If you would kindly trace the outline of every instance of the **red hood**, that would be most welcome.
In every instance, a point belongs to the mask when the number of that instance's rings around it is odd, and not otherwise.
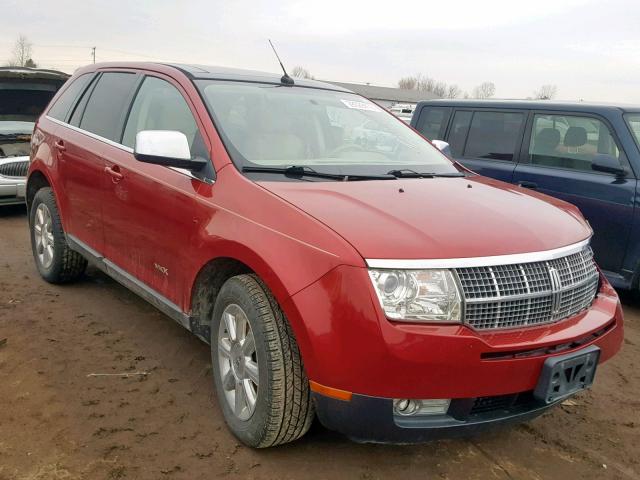
[[[548,250],[572,244],[588,238],[591,234],[591,229],[575,207],[565,202],[505,183],[477,176],[468,178],[401,179],[396,181],[308,182],[260,182],[260,185],[324,223],[352,244],[364,258],[411,259],[454,258],[500,255]]]

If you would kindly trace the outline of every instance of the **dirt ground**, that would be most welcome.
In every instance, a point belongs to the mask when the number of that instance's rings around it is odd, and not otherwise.
[[[623,352],[599,369],[593,390],[527,424],[465,440],[440,441],[418,446],[360,445],[316,425],[300,442],[258,452],[244,447],[227,431],[211,385],[209,347],[143,301],[96,270],[90,270],[85,281],[63,287],[51,286],[39,278],[31,257],[25,212],[21,207],[0,212],[0,341],[7,340],[0,348],[0,479],[194,479],[219,477],[285,479],[345,478],[364,479],[412,478],[473,479],[640,479],[640,300],[625,296],[626,336]],[[148,376],[87,376],[93,373],[143,372]]]

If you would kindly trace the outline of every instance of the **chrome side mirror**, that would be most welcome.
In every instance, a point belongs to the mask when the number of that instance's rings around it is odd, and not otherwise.
[[[440,140],[432,140],[431,143],[442,152],[442,153],[448,157],[452,158],[452,154],[450,146],[447,142]]]
[[[186,135],[180,131],[157,130],[146,130],[137,132],[134,149],[134,157],[139,161],[146,163],[196,170],[200,169],[207,163],[205,159],[197,158],[192,158],[188,141]]]

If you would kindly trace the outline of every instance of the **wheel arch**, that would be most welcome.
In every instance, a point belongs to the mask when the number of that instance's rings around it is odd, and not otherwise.
[[[190,286],[187,290],[189,296],[187,303],[193,324],[192,329],[204,338],[209,339],[211,319],[216,299],[219,291],[223,284],[230,278],[237,275],[251,273],[255,274],[271,292],[282,310],[297,339],[299,344],[306,344],[307,334],[304,325],[291,321],[292,316],[297,319],[298,315],[288,315],[286,310],[289,304],[288,300],[296,291],[289,291],[282,278],[286,273],[278,274],[255,252],[244,245],[229,241],[223,241],[215,247],[216,255],[203,262],[193,279]]]
[[[36,169],[31,172],[27,180],[26,189],[26,202],[28,211],[30,211],[33,199],[38,191],[43,188],[48,187],[52,188],[52,184],[46,174],[42,170]],[[54,194],[55,197],[55,191]]]

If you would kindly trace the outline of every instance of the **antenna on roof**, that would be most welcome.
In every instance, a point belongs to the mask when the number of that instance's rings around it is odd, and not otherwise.
[[[288,74],[273,44],[269,38],[269,43],[274,52],[279,63],[284,73],[284,74],[281,78],[281,83],[285,84],[286,85],[294,85],[295,83],[293,79]]]

